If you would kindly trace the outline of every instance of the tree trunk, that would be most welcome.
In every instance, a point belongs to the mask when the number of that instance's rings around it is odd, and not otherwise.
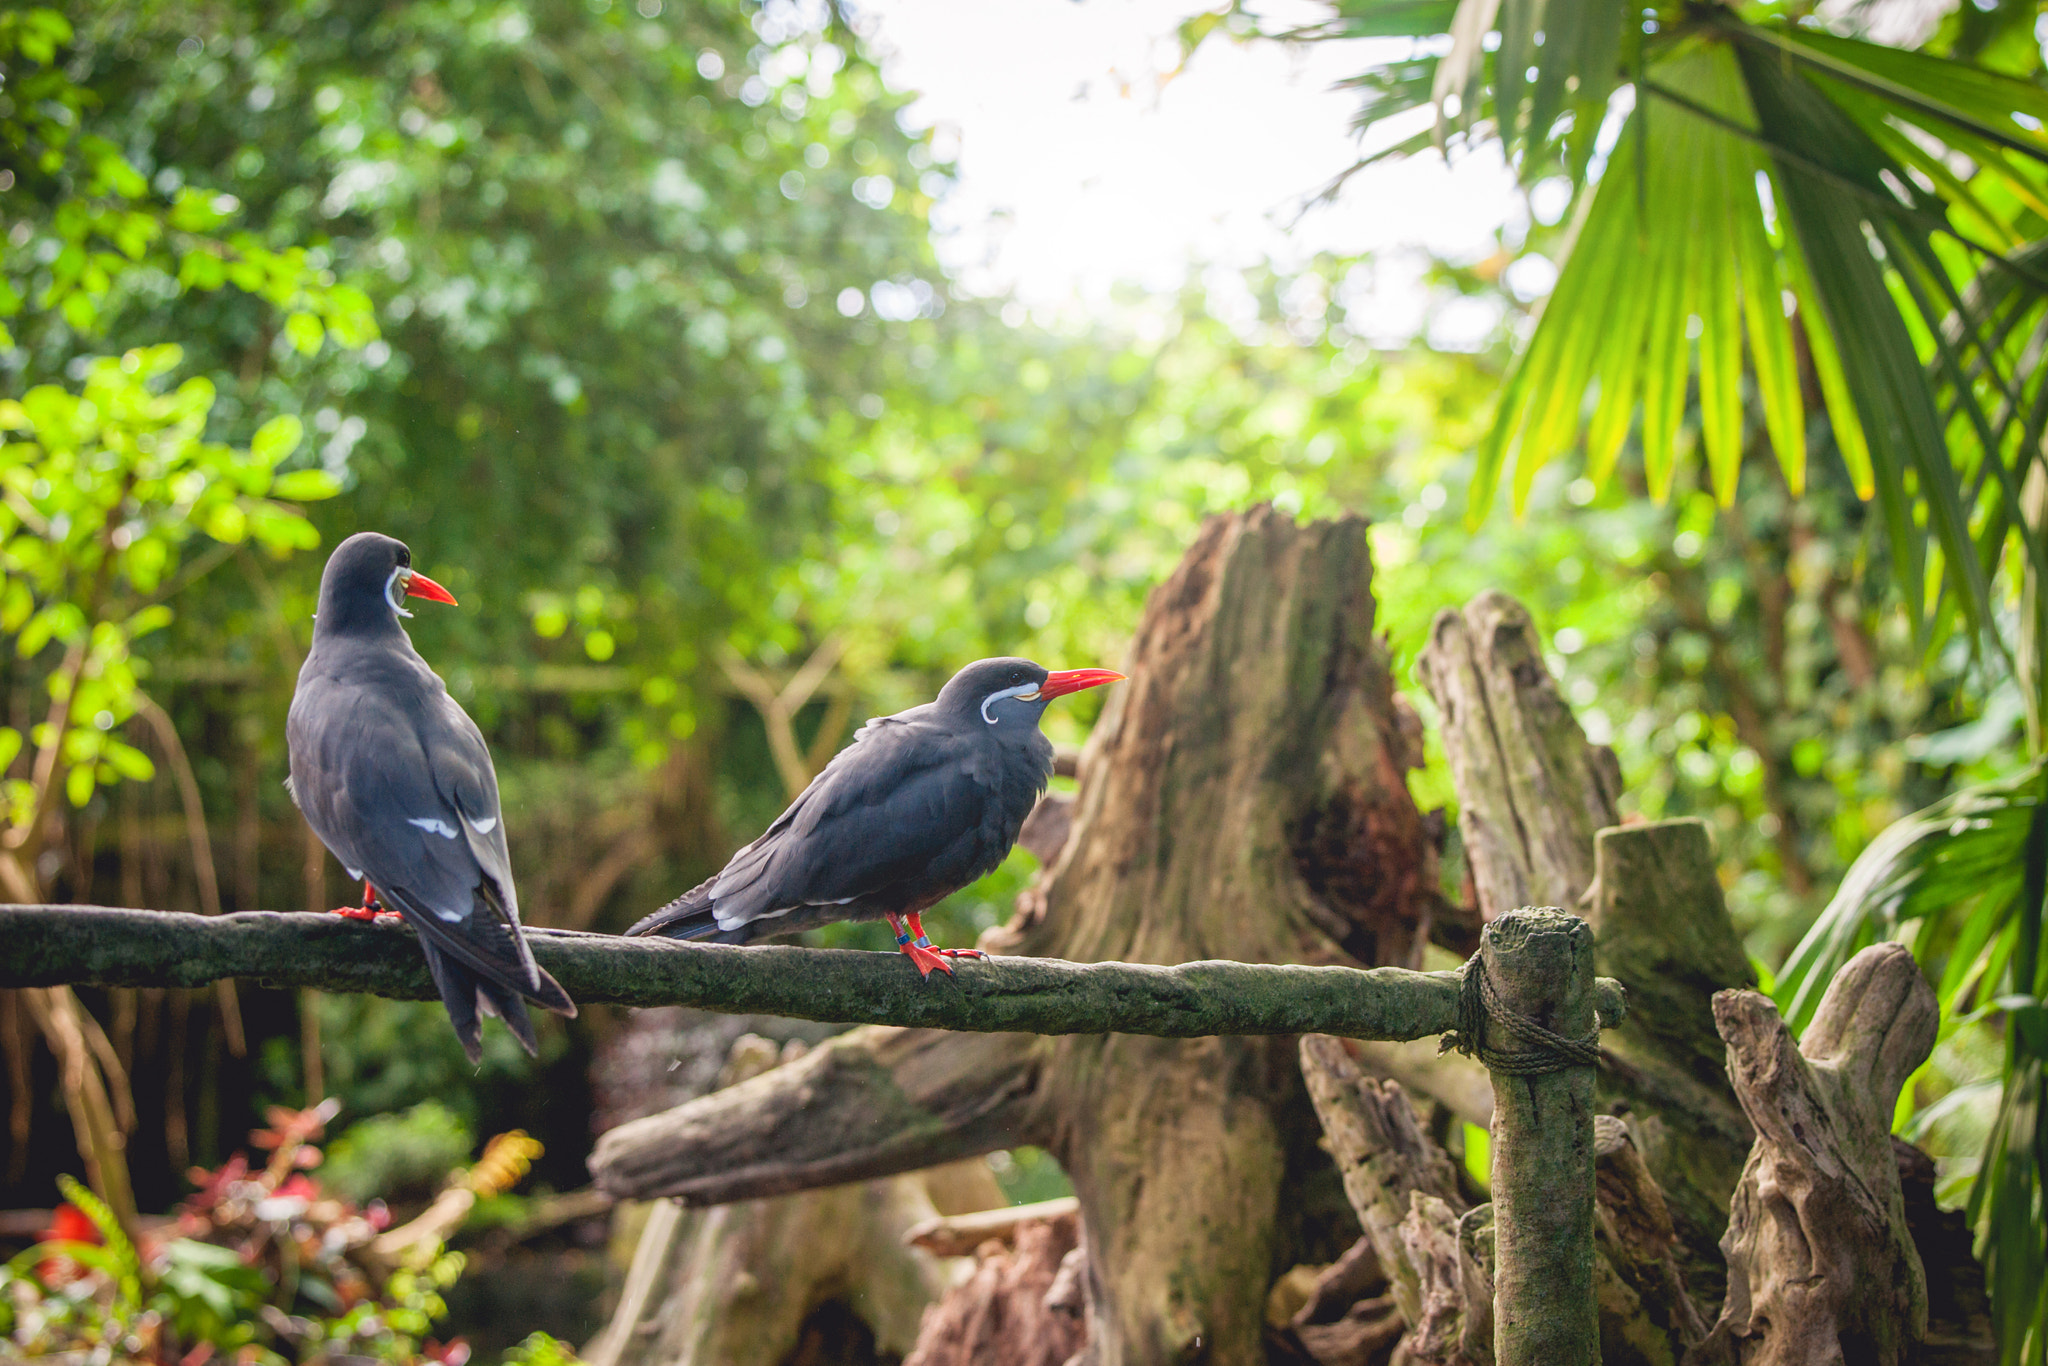
[[[1114,691],[1083,755],[1071,835],[1005,940],[1027,954],[1093,961],[1418,964],[1438,898],[1434,842],[1404,783],[1419,757],[1397,714],[1385,647],[1375,636],[1365,521],[1355,518],[1303,525],[1266,508],[1210,519],[1173,577],[1152,595],[1125,669],[1132,683]],[[1280,1269],[1333,1261],[1359,1234],[1319,1138],[1290,1038],[1099,1035],[1027,1039],[866,1030],[834,1041],[798,1065],[668,1115],[670,1141],[602,1144],[594,1166],[614,1190],[613,1162],[629,1148],[652,1171],[716,1173],[705,1154],[718,1145],[767,1183],[750,1189],[794,1189],[1031,1141],[1052,1150],[1073,1180],[1083,1211],[1091,1350],[1098,1365],[1261,1361],[1266,1293]]]
[[[1300,527],[1268,508],[1211,520],[1171,579],[1151,596],[1119,688],[1084,751],[1073,835],[1045,887],[1046,917],[1025,942],[1025,951],[1077,959],[1170,963],[1215,958],[1254,962],[1362,962],[1418,966],[1436,896],[1434,849],[1404,781],[1416,761],[1398,725],[1385,649],[1375,637],[1365,523],[1357,518]],[[1302,1237],[1297,1198],[1282,1199],[1290,1167],[1321,1160],[1291,1041],[1225,1037],[1181,1041],[1118,1035],[1057,1040],[1044,1084],[1056,1152],[1081,1198],[1090,1250],[1092,1336],[1100,1364],[1259,1360],[1266,1289]]]

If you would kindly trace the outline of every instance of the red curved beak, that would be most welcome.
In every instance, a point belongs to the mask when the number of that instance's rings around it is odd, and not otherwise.
[[[1115,682],[1125,680],[1125,676],[1113,670],[1095,668],[1055,671],[1050,673],[1040,686],[1040,696],[1048,699]]]
[[[448,590],[433,580],[416,571],[407,576],[405,590],[407,596],[416,596],[450,605],[458,605],[456,600]]]

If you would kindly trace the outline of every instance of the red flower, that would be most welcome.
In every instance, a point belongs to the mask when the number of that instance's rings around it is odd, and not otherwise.
[[[320,1193],[318,1187],[307,1177],[301,1174],[290,1177],[274,1192],[276,1196],[286,1198],[300,1198],[310,1202],[318,1198]]]
[[[41,1233],[41,1241],[63,1241],[99,1244],[103,1240],[98,1227],[86,1213],[70,1203],[63,1203],[54,1210],[52,1226]]]
[[[41,1233],[40,1240],[44,1242],[71,1242],[97,1245],[103,1241],[100,1230],[86,1213],[69,1202],[58,1206],[53,1213],[52,1226]],[[68,1257],[57,1256],[44,1259],[36,1265],[35,1275],[48,1286],[72,1280],[86,1273],[81,1266]]]

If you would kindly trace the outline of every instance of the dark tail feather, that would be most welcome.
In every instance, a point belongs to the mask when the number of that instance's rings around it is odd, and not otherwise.
[[[472,1064],[480,1062],[480,1014],[497,1015],[531,1055],[537,1057],[537,1039],[521,998],[526,996],[549,1011],[572,1019],[579,1012],[567,993],[548,972],[533,962],[519,930],[487,897],[479,894],[475,916],[461,928],[470,938],[418,906],[405,888],[379,888],[381,894],[402,912],[419,933],[422,948],[456,1034]]]
[[[745,943],[748,937],[744,928],[721,933],[708,897],[715,878],[699,885],[633,925],[626,933],[630,936],[657,936],[683,940],[706,940],[729,943]]]
[[[470,1063],[476,1066],[481,1060],[480,1025],[478,1011],[478,978],[468,967],[437,950],[432,943],[423,939],[422,946],[425,958],[455,1033]]]
[[[538,1057],[538,1044],[534,1029],[520,994],[486,978],[478,978],[476,984],[479,1008],[485,1013],[497,1015],[530,1056]]]

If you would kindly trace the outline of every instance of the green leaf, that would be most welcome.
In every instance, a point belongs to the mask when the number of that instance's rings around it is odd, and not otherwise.
[[[315,501],[336,496],[341,490],[341,481],[324,469],[303,469],[280,475],[272,485],[271,495],[277,498],[295,501]]]
[[[2048,760],[2006,778],[1969,787],[1885,828],[1849,868],[1835,894],[1779,972],[1775,998],[1794,1032],[1805,1027],[1829,982],[1855,952],[1924,917],[1954,915],[1975,897],[1983,898],[1977,914],[1996,914],[2021,892],[2022,856],[2035,809],[2048,801]]]
[[[1751,360],[1767,433],[1791,491],[1796,496],[1804,491],[1806,466],[1805,414],[1790,323],[1784,309],[1776,254],[1765,231],[1759,202],[1753,189],[1746,195],[1735,193],[1732,205],[1732,233],[1736,248],[1736,267]],[[1753,162],[1744,163],[1752,186],[1757,182]]]
[[[1697,195],[1700,199],[1699,234],[1695,244],[1699,284],[1696,306],[1701,323],[1699,351],[1699,406],[1702,438],[1714,492],[1721,507],[1734,504],[1744,443],[1740,285],[1737,264],[1740,236],[1737,217],[1758,218],[1760,211],[1753,192],[1753,180],[1743,183],[1749,160],[1746,147],[1720,130],[1700,129]]]
[[[304,432],[303,423],[296,415],[281,414],[265,422],[253,436],[250,446],[251,454],[265,465],[273,467],[293,453],[302,441]]]
[[[302,355],[313,355],[319,351],[325,336],[325,329],[319,318],[313,314],[301,311],[292,313],[287,317],[284,328],[285,336]]]
[[[119,741],[109,740],[103,744],[101,756],[121,777],[135,781],[148,781],[154,778],[156,771],[150,758],[143,752]]]

